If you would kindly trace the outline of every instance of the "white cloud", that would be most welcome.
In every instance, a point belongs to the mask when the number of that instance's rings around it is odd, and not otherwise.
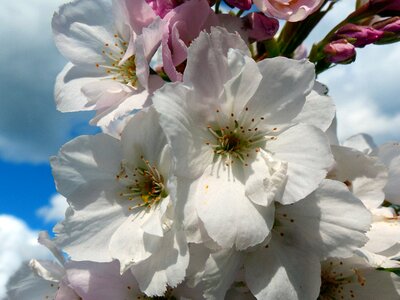
[[[46,162],[49,155],[56,153],[59,147],[74,135],[83,130],[89,131],[87,123],[89,119],[88,114],[63,114],[56,111],[53,96],[53,89],[55,77],[66,62],[55,48],[51,32],[51,17],[59,5],[66,1],[60,0],[19,0],[17,1],[1,1],[0,8],[0,38],[2,46],[0,48],[0,88],[1,92],[0,111],[0,158],[15,161]]]
[[[5,286],[8,280],[19,267],[23,261],[29,260],[32,258],[50,258],[50,252],[44,247],[37,243],[38,232],[31,229],[21,220],[11,215],[0,215],[0,295],[0,299],[4,298],[6,291]]]
[[[65,197],[59,194],[56,194],[51,197],[49,206],[45,206],[38,209],[36,213],[40,217],[44,218],[45,222],[57,222],[65,218],[65,212],[68,206],[68,204]]]

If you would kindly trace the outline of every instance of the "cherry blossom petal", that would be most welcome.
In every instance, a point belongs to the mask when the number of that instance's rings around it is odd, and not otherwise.
[[[198,180],[198,188],[190,197],[196,198],[196,210],[209,236],[222,247],[227,248],[234,247],[239,250],[243,250],[247,248],[262,243],[269,233],[274,219],[273,215],[274,211],[273,206],[264,207],[253,204],[245,195],[245,189],[243,183],[240,178],[233,174],[231,169],[219,164],[208,167],[204,173]]]
[[[325,132],[330,126],[335,116],[336,109],[334,104],[332,98],[324,94],[319,93],[317,90],[321,90],[321,83],[315,82],[314,88],[307,97],[301,112],[294,118],[293,122],[298,123],[303,123],[314,126],[320,129]]]
[[[289,122],[299,114],[305,102],[305,98],[313,88],[315,76],[314,65],[306,60],[293,60],[282,57],[276,57],[278,58],[266,59],[257,63],[260,71],[263,76],[256,93],[248,103],[249,110],[260,116],[264,116],[266,120],[269,124],[281,124]]]
[[[300,124],[292,127],[280,134],[277,139],[267,143],[266,149],[273,153],[274,159],[278,159],[288,163],[287,177],[287,182],[283,192],[282,198],[276,200],[284,204],[288,204],[293,203],[305,197],[315,190],[326,175],[328,170],[333,163],[333,159],[327,139],[321,130],[312,126]]]
[[[88,104],[89,100],[81,91],[84,86],[97,80],[105,75],[101,73],[95,68],[74,66],[72,63],[67,63],[63,70],[59,73],[56,79],[55,90],[55,96],[57,109],[62,112],[69,112],[87,110],[91,110],[94,108],[93,104]]]
[[[219,27],[217,28],[211,28],[211,34],[201,32],[198,38],[194,40],[189,48],[188,60],[183,79],[185,83],[192,85],[197,92],[203,95],[204,98],[214,99],[218,99],[224,84],[230,77],[230,73],[228,67],[227,55],[229,48],[239,49],[244,54],[249,54],[247,46],[238,34],[229,33],[224,29]]]
[[[164,236],[156,251],[146,260],[132,266],[131,270],[138,282],[140,289],[149,296],[162,296],[166,290],[167,286],[171,287],[175,287],[184,279],[189,262],[189,252],[185,237],[182,231],[175,229],[170,229]]]
[[[245,262],[245,274],[248,287],[257,299],[316,299],[319,293],[320,281],[320,264],[318,256],[314,253],[299,240],[293,244],[282,238],[274,233],[271,240],[267,247],[249,254]]]
[[[133,299],[143,295],[138,289],[136,281],[130,272],[126,272],[122,276],[119,271],[119,264],[115,261],[108,263],[98,263],[86,261],[84,262],[69,262],[66,266],[67,278],[70,286],[85,300],[111,299],[120,300]]]
[[[112,8],[109,1],[103,0],[78,0],[64,5],[60,7],[59,12],[54,14],[52,24],[55,42],[60,52],[74,64],[83,65],[92,65],[103,62],[102,50],[105,44],[114,40],[112,13]]]
[[[67,197],[71,195],[82,186],[95,182],[115,182],[115,176],[118,172],[120,167],[121,151],[119,141],[111,136],[104,134],[100,134],[93,136],[82,136],[74,139],[63,146],[59,151],[59,155],[51,158],[51,164],[58,191],[62,194]]]

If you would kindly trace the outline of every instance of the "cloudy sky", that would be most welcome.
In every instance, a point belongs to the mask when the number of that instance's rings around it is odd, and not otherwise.
[[[56,193],[47,157],[55,154],[61,145],[78,134],[92,134],[96,130],[86,124],[91,114],[61,114],[55,110],[53,99],[53,87],[55,77],[65,63],[64,59],[59,55],[52,42],[50,24],[52,14],[63,1],[59,0],[0,0],[0,65],[0,228],[0,299],[4,290],[4,284],[10,274],[14,272],[20,262],[33,256],[44,257],[48,255],[45,249],[39,248],[35,241],[39,229],[50,230],[56,221],[62,218],[65,207],[65,199]],[[400,66],[400,45],[395,44],[382,47],[372,46],[358,50],[356,62],[349,66],[338,66],[321,75],[319,80],[328,85],[331,95],[337,103],[338,117],[338,131],[341,139],[360,132],[370,133],[378,144],[393,139],[400,140],[400,101],[398,101]],[[308,40],[307,45],[318,40],[348,12],[352,9],[353,1],[346,0],[340,2],[332,13],[330,13]]]

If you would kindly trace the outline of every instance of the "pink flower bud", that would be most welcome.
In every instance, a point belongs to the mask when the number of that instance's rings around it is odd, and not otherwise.
[[[374,23],[373,26],[375,28],[382,31],[384,33],[383,37],[378,40],[376,44],[385,44],[397,42],[400,40],[400,17],[394,17],[386,19]]]
[[[250,39],[257,41],[261,41],[273,38],[279,28],[279,23],[276,19],[265,16],[263,13],[250,13],[243,18],[244,26],[248,33]]]
[[[324,52],[327,56],[328,61],[334,63],[343,63],[341,64],[349,63],[355,60],[356,53],[355,50],[355,46],[349,42],[345,39],[342,39],[331,42],[324,47]]]
[[[395,17],[390,19],[393,21],[387,24],[383,27],[379,30],[381,30],[385,32],[400,33],[400,17]]]
[[[340,28],[336,33],[336,37],[346,39],[350,42],[356,47],[363,47],[367,45],[375,42],[383,36],[383,32],[374,28],[365,26],[361,26],[353,24],[347,24]]]
[[[251,8],[252,4],[252,0],[225,0],[226,3],[231,6],[244,10],[249,10]]]

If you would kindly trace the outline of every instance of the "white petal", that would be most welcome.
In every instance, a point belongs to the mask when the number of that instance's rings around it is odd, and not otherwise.
[[[185,237],[182,231],[176,230],[173,228],[166,233],[156,252],[146,260],[132,266],[131,270],[139,284],[140,289],[149,296],[162,296],[166,289],[167,285],[171,287],[176,287],[184,279],[189,262],[189,252],[187,246]]]
[[[123,157],[128,161],[141,161],[141,155],[152,164],[156,164],[157,169],[161,161],[161,156],[167,143],[167,140],[163,131],[159,123],[159,119],[158,114],[153,107],[149,107],[148,109],[138,112],[130,121],[126,126],[121,136],[123,151]],[[171,160],[170,153],[164,153],[167,155],[166,160]],[[163,175],[165,176],[169,174],[168,173]]]
[[[260,116],[264,116],[266,120],[269,124],[281,124],[290,122],[295,117],[299,114],[305,102],[305,98],[310,92],[314,84],[315,73],[313,64],[305,60],[293,60],[282,57],[267,59],[258,62],[259,69],[263,77],[259,85],[259,88],[256,93],[248,103],[249,110]]]
[[[374,222],[371,224],[371,228],[367,235],[367,236],[370,239],[364,247],[364,248],[372,252],[377,253],[381,252],[391,247],[397,243],[400,243],[400,219],[399,221],[396,216],[394,219],[385,221],[378,222]]]
[[[336,163],[334,169],[329,172],[328,177],[345,183],[353,193],[357,197],[362,201],[367,208],[371,209],[376,208],[382,204],[385,196],[383,190],[386,184],[388,174],[385,166],[378,162],[379,161],[375,158],[367,156],[361,152],[350,148],[339,146],[332,146],[331,148]]]
[[[340,274],[345,274],[342,276],[353,276],[348,279],[352,281],[347,284],[345,279],[342,284],[338,285],[339,288],[334,289],[331,284],[332,288],[327,290],[330,294],[324,294],[324,296],[335,299],[340,299],[340,297],[347,297],[343,299],[379,299],[396,300],[400,297],[397,291],[390,272],[377,270],[376,268],[371,266],[361,258],[355,256],[347,259],[340,259],[343,264],[339,264],[339,259],[331,260],[334,267],[331,272],[337,272],[333,275]],[[323,269],[329,268],[325,262]]]
[[[228,53],[228,58],[229,70],[232,76],[224,85],[224,93],[222,97],[223,105],[226,111],[234,112],[237,116],[242,112],[246,104],[256,91],[262,78],[257,65],[254,60],[244,55],[241,51],[234,49],[230,49]]]
[[[318,256],[308,249],[303,247],[302,243],[294,244],[288,243],[278,235],[274,234],[268,246],[248,255],[245,264],[245,274],[247,284],[251,292],[255,295],[257,299],[270,299],[291,300],[316,299],[319,293],[320,283],[320,264]]]
[[[112,14],[112,9],[109,1],[103,0],[81,0],[66,4],[60,7],[59,12],[54,14],[52,24],[55,42],[60,52],[74,64],[83,65],[92,65],[96,63],[100,63],[104,61],[102,51],[106,43],[113,43],[114,39],[113,25]]]
[[[94,105],[89,103],[89,100],[81,91],[85,85],[99,80],[105,74],[100,74],[95,67],[89,68],[75,66],[71,63],[67,63],[63,70],[57,75],[55,86],[55,99],[58,110],[62,112],[69,112],[87,110],[94,110]]]
[[[280,206],[276,209],[277,218],[281,224],[282,230],[286,230],[285,235],[289,238],[294,237],[308,242],[309,250],[325,258],[330,256],[349,257],[355,249],[364,245],[367,240],[365,233],[369,229],[371,221],[371,214],[364,206],[361,201],[353,196],[344,184],[336,181],[328,180],[324,180],[318,189],[303,200],[291,205],[286,205]]]
[[[204,122],[204,110],[209,110],[209,108],[201,107],[201,103],[197,103],[194,101],[189,101],[194,94],[191,90],[181,84],[167,84],[155,93],[153,99],[154,106],[160,114],[160,123],[173,150],[173,155],[177,158],[176,165],[176,174],[183,177],[195,178],[201,175],[205,169],[211,162],[214,154],[211,147],[206,145],[206,140],[201,137],[206,136],[207,125],[201,126]]]
[[[121,265],[121,273],[124,272],[135,263],[141,262],[149,257],[158,249],[163,237],[158,235],[158,236],[147,234],[142,228],[142,224],[150,218],[159,218],[142,210],[136,214],[130,215],[115,231],[109,241],[109,252],[112,257],[119,260]]]
[[[400,194],[399,190],[400,182],[400,143],[396,142],[389,142],[376,149],[373,154],[377,155],[381,161],[388,167],[389,171],[389,177],[388,182],[385,188],[385,195],[387,200],[395,204],[400,204]]]
[[[269,233],[274,221],[274,210],[273,205],[266,207],[260,206],[253,204],[245,194],[245,188],[243,184],[243,178],[238,177],[237,171],[232,173],[224,164],[219,165],[217,163],[213,166],[208,167],[204,173],[198,180],[197,190],[188,197],[196,198],[196,211],[204,226],[209,236],[222,247],[227,248],[235,246],[236,249],[243,250],[263,242]]]
[[[24,263],[16,273],[12,276],[7,284],[7,295],[9,300],[34,300],[53,299],[57,292],[58,284],[54,282],[47,281],[34,274],[27,264]]]
[[[319,94],[314,88],[307,97],[302,110],[297,117],[294,118],[293,122],[298,123],[303,123],[315,126],[325,132],[331,125],[335,115],[335,106],[331,97],[321,94]],[[315,84],[319,84],[317,81]]]
[[[104,134],[99,134],[94,136],[82,136],[74,139],[63,146],[60,150],[58,155],[51,158],[51,164],[58,191],[62,194],[67,197],[84,185],[95,182],[115,182],[115,177],[119,170],[121,159],[121,151],[119,141],[111,136]]]
[[[190,84],[201,94],[206,98],[213,99],[218,98],[222,90],[224,84],[230,77],[230,73],[228,67],[227,55],[229,48],[239,49],[246,55],[249,53],[246,45],[238,34],[228,33],[223,27],[211,27],[211,35],[205,32],[201,32],[198,38],[193,41],[188,51],[187,65],[184,73],[183,80],[186,84]]]
[[[276,200],[285,204],[293,203],[305,197],[315,190],[326,175],[328,170],[333,163],[333,159],[328,142],[327,138],[320,129],[312,126],[299,124],[290,128],[279,135],[276,140],[271,140],[266,146],[266,150],[271,151],[274,159],[280,160],[288,163],[287,177],[287,182],[281,199]]]
[[[247,167],[244,168],[245,173],[247,178],[245,186],[246,188],[246,194],[252,202],[258,205],[267,206],[274,200],[277,194],[279,195],[286,182],[287,170],[287,163],[278,161],[268,161],[261,153],[256,156],[254,161]]]
[[[373,140],[371,136],[370,136],[366,134],[362,133],[360,134],[354,135],[350,137],[343,142],[343,146],[353,148],[366,154],[369,154],[377,147]]]
[[[108,262],[112,260],[111,256],[108,249],[111,237],[115,232],[127,218],[128,208],[110,203],[110,195],[107,195],[103,192],[93,192],[92,198],[87,195],[82,195],[82,197],[94,201],[81,210],[73,211],[70,209],[66,214],[66,220],[58,224],[54,229],[56,236],[55,242],[67,252],[73,260],[81,261],[82,260],[89,260],[101,262]],[[72,199],[72,200],[77,201],[77,199]]]
[[[61,281],[65,274],[65,272],[64,268],[60,265],[56,263],[51,261],[41,260],[32,259],[29,264],[35,274],[44,279],[48,281],[57,282]]]
[[[236,278],[236,274],[242,265],[243,261],[243,254],[233,249],[225,249],[211,254],[205,264],[204,272],[201,277],[202,277],[202,284],[204,284],[204,294],[203,294],[206,299],[218,300],[219,299],[224,299],[226,293],[229,288]]]

